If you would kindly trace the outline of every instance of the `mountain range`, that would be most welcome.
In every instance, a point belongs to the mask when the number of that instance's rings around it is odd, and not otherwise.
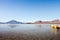
[[[6,22],[0,22],[0,24],[60,24],[60,20],[58,19],[50,21],[39,21],[31,22],[27,22],[25,23],[14,20],[13,20]]]
[[[58,19],[50,21],[37,21],[32,24],[60,24],[60,20]]]

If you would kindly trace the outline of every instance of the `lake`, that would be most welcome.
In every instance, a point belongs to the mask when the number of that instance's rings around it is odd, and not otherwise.
[[[51,29],[51,24],[0,24],[0,40],[60,40],[60,30],[55,30]]]

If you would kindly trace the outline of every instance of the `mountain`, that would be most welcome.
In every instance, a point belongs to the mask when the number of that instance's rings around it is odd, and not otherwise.
[[[22,24],[24,23],[14,20],[12,20],[5,23],[6,24]]]
[[[0,24],[24,24],[24,23],[14,20],[10,20],[12,21],[4,22],[0,22]]]

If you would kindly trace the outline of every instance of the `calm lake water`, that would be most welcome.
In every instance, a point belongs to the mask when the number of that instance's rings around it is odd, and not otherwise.
[[[0,24],[0,40],[60,40],[60,31],[59,30],[55,30],[51,29],[51,28],[50,24]]]

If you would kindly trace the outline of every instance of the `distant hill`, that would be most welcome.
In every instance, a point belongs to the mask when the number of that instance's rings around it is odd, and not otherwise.
[[[4,23],[0,22],[0,24],[24,24],[24,23],[14,20],[12,20]]]
[[[55,23],[60,24],[60,20],[58,19],[51,21],[51,23]]]
[[[37,21],[32,24],[60,24],[60,20],[58,19],[50,21]]]

